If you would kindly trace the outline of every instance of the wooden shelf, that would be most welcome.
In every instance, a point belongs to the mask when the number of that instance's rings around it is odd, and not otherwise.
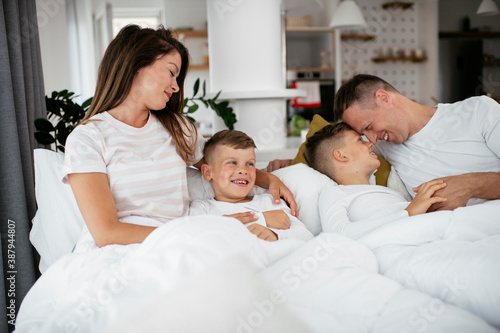
[[[209,69],[209,65],[197,64],[191,64],[189,67],[190,70],[205,70]]]
[[[414,3],[412,2],[392,1],[391,2],[387,2],[382,4],[382,8],[385,10],[393,10],[398,9],[405,10],[410,9],[413,7]]]
[[[376,36],[375,35],[359,34],[342,34],[341,36],[341,40],[353,40],[370,41],[374,40]]]
[[[311,67],[299,67],[297,68],[287,68],[287,71],[308,72],[327,71],[334,71],[334,69],[332,68]]]
[[[496,38],[500,37],[500,32],[498,31],[483,32],[479,31],[461,32],[463,31],[440,31],[439,34],[439,38],[453,38],[464,37],[491,38]]]
[[[500,66],[500,61],[496,60],[492,61],[485,61],[483,62],[483,66]]]
[[[300,33],[333,33],[335,30],[331,28],[323,27],[287,27],[285,32]]]
[[[376,63],[384,63],[390,61],[400,61],[404,62],[407,61],[417,63],[425,62],[427,59],[427,57],[413,57],[409,58],[403,57],[375,57],[377,58],[372,58],[372,61]]]
[[[208,37],[208,35],[207,30],[176,30],[175,32],[177,36],[184,35],[185,38],[202,37]]]

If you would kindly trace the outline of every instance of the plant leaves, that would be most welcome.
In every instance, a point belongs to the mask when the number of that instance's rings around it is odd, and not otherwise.
[[[54,137],[50,134],[45,132],[35,132],[34,135],[37,142],[43,145],[48,145],[53,143],[56,141]]]
[[[38,131],[47,133],[55,130],[55,129],[52,123],[46,119],[42,118],[36,118],[34,122],[35,127]]]
[[[203,99],[206,95],[206,82],[204,79],[202,89],[203,93],[201,97]]]
[[[193,98],[197,95],[199,88],[200,80],[198,77],[194,84],[193,91]]]
[[[93,97],[91,97],[89,98],[85,101],[83,103],[81,106],[81,108],[85,110],[86,112],[89,106],[90,106],[93,99]]]
[[[198,110],[199,106],[200,105],[195,104],[191,106],[188,109],[187,113],[193,113]]]
[[[217,100],[222,91],[223,90],[220,90],[213,99],[214,101]]]

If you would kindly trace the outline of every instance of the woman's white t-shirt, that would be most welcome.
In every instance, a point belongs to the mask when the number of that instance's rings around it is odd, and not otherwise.
[[[115,203],[119,219],[134,216],[146,217],[163,223],[177,217],[187,215],[190,199],[187,186],[186,169],[186,164],[178,153],[171,134],[166,130],[156,116],[150,113],[147,124],[140,128],[130,126],[116,119],[107,112],[102,112],[92,117],[90,122],[76,127],[67,139],[65,150],[65,158],[63,172],[63,182],[68,183],[67,175],[73,173],[91,173],[95,172],[107,174],[108,180]],[[188,138],[197,148],[196,153],[191,159],[198,162],[202,157],[204,139],[200,136]],[[189,133],[186,127],[184,132]]]

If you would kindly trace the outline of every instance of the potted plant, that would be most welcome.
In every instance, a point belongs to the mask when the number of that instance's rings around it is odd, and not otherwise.
[[[55,91],[49,96],[45,97],[48,119],[42,118],[35,119],[35,125],[36,131],[34,135],[38,143],[45,145],[50,145],[55,144],[56,151],[64,152],[64,148],[67,137],[75,127],[83,118],[90,105],[92,98],[87,99],[81,106],[73,101],[74,93],[67,90]],[[57,121],[55,127],[50,120]]]
[[[198,101],[203,103],[205,107],[209,107],[216,112],[217,115],[223,119],[224,123],[229,130],[234,130],[234,125],[237,121],[236,116],[233,111],[232,107],[229,106],[229,101],[223,101],[218,103],[217,100],[221,92],[220,90],[213,98],[209,99],[205,99],[206,93],[206,83],[207,82],[203,81],[202,90],[202,95],[198,97],[197,96],[199,90],[200,82],[199,78],[194,82],[193,92],[193,96],[190,98],[184,98],[184,114],[193,122],[195,121],[190,115],[198,110],[199,106]]]
[[[75,127],[84,117],[92,101],[92,97],[83,102],[81,105],[73,101],[74,93],[67,90],[55,91],[49,96],[45,96],[48,117],[35,119],[35,125],[36,131],[34,135],[38,143],[45,145],[50,145],[55,144],[56,151],[64,152],[64,148],[67,137]],[[222,118],[228,129],[233,130],[236,122],[236,117],[228,101],[216,102],[221,92],[220,90],[213,98],[206,98],[206,82],[203,80],[202,89],[202,95],[198,96],[200,85],[200,80],[196,79],[193,89],[193,96],[184,99],[184,105],[183,114],[194,123],[196,121],[190,116],[199,109],[199,102],[215,111],[218,116]],[[57,122],[54,127],[53,122]]]

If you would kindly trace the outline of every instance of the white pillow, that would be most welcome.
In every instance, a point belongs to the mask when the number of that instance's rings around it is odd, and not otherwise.
[[[300,163],[271,172],[279,177],[288,188],[292,191],[299,210],[299,218],[306,226],[311,233],[316,236],[322,231],[318,206],[318,198],[320,193],[325,186],[333,186],[337,185],[332,179],[308,166],[302,163]]]
[[[70,186],[62,183],[62,171],[64,154],[45,149],[34,149],[34,155],[35,177],[35,191],[38,208],[37,212],[32,221],[33,225],[30,234],[30,241],[39,253],[41,257],[39,268],[42,273],[53,263],[62,256],[71,252],[81,233],[84,221],[79,210]]]
[[[199,170],[193,167],[187,167],[187,179],[188,191],[191,195],[191,199],[194,200],[201,199],[199,200],[214,198],[214,192],[210,182],[206,181]]]
[[[397,191],[401,193],[405,198],[408,201],[412,201],[413,197],[409,194],[407,189],[405,185],[399,176],[396,170],[392,165],[391,168],[387,181],[387,187]]]

